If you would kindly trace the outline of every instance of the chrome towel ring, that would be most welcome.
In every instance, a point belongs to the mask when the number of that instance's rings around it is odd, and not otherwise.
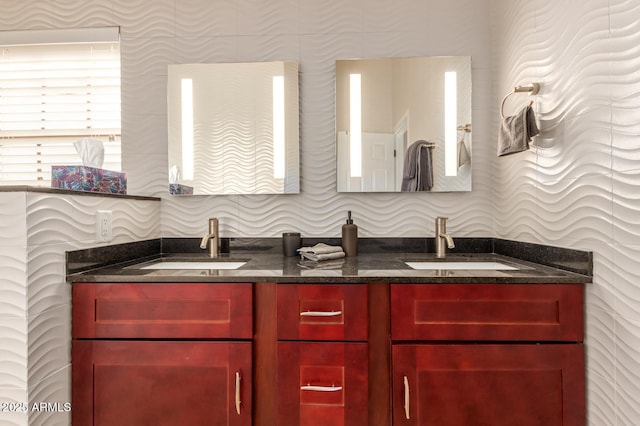
[[[527,86],[518,86],[514,87],[513,91],[509,93],[503,98],[500,109],[501,118],[505,119],[504,110],[504,106],[507,98],[513,94],[518,93],[529,93],[529,95],[535,95],[539,93],[540,87],[540,83],[532,83]],[[534,104],[531,100],[530,105]]]

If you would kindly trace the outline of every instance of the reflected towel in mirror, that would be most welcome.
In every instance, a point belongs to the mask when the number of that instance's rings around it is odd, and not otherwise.
[[[458,143],[457,150],[458,164],[458,168],[462,167],[467,164],[469,164],[471,159],[465,143],[464,136]]]
[[[403,176],[401,190],[405,192],[426,191],[430,191],[433,186],[433,176],[432,155],[431,150],[434,146],[433,143],[422,140],[418,140],[409,146],[405,155],[403,171]]]

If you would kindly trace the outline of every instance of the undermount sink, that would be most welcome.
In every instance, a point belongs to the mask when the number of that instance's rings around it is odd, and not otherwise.
[[[151,264],[140,268],[141,269],[152,269],[175,270],[190,270],[231,269],[237,269],[244,265],[247,262],[239,261],[196,261],[192,262],[188,261],[165,261]]]
[[[414,269],[423,270],[516,270],[519,268],[499,262],[491,261],[453,261],[449,262],[445,261],[413,261],[411,262],[405,262],[406,265]]]

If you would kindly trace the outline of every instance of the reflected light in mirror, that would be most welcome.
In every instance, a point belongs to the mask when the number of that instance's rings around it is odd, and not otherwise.
[[[445,99],[445,176],[457,176],[457,85],[457,72],[445,72],[445,86],[444,84],[445,91],[444,95]]]
[[[194,172],[194,125],[193,102],[193,79],[181,79],[181,93],[182,147],[182,159],[183,171],[182,169],[183,178],[187,180],[192,180]]]
[[[361,156],[362,146],[361,91],[361,74],[350,74],[350,135],[349,139],[350,143],[350,177],[362,177],[362,161]]]
[[[284,90],[284,76],[274,76],[273,79],[273,177],[279,179],[284,179],[285,171],[285,109],[284,99],[285,95]]]

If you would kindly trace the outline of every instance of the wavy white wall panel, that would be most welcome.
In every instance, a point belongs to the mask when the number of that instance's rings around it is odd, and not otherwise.
[[[271,237],[288,230],[298,230],[306,236],[338,235],[346,210],[352,210],[359,221],[362,236],[409,236],[411,230],[424,230],[425,237],[432,226],[423,224],[423,217],[432,217],[445,211],[465,226],[465,233],[473,234],[473,223],[479,224],[481,234],[491,227],[489,202],[481,203],[467,209],[446,197],[432,198],[429,202],[419,203],[424,214],[417,213],[414,200],[404,194],[392,195],[389,202],[368,204],[369,195],[337,194],[335,180],[334,61],[339,58],[442,54],[469,54],[480,57],[487,56],[488,30],[487,21],[477,17],[488,17],[487,2],[460,1],[445,8],[437,2],[422,2],[405,0],[397,4],[378,2],[293,2],[285,1],[256,3],[244,2],[223,6],[221,13],[230,16],[237,15],[237,29],[222,25],[219,29],[205,28],[201,17],[194,17],[196,2],[176,3],[176,43],[187,48],[191,41],[200,47],[189,56],[180,51],[180,59],[187,62],[213,56],[211,47],[201,43],[204,35],[222,34],[227,41],[239,34],[250,36],[237,38],[237,59],[248,60],[292,59],[300,62],[301,132],[301,195],[294,197],[243,197],[238,209],[237,224],[239,235]],[[201,235],[189,222],[184,220],[183,213],[188,210],[198,225],[207,216],[210,202],[188,203],[189,208],[180,208],[172,199],[170,210],[163,210],[163,236]],[[473,23],[443,37],[434,26],[438,21],[441,28],[457,27],[461,21]],[[477,169],[485,172],[479,176],[486,181],[490,180],[489,167],[478,160]],[[478,187],[486,193],[477,200],[488,200],[489,183]],[[184,28],[185,16],[195,19],[194,28]],[[202,16],[208,16],[212,13],[208,5],[202,3]],[[224,209],[234,202],[215,197]],[[481,91],[474,102],[483,104]],[[223,220],[237,222],[232,217]]]
[[[611,57],[612,67],[612,122],[613,127],[612,146],[613,154],[612,165],[614,170],[621,171],[637,169],[640,161],[640,138],[636,135],[640,134],[640,118],[638,114],[640,107],[640,63],[637,59],[640,55],[640,3],[632,0],[612,0],[610,4],[611,12],[611,36],[613,53]]]
[[[237,35],[238,25],[237,27],[238,11],[237,3],[232,1],[203,2],[198,0],[180,1],[180,7],[176,7],[176,35],[179,37],[192,37],[195,39],[201,39],[206,36],[222,36]]]
[[[271,196],[265,195],[263,196],[239,196],[239,208],[238,215],[240,222],[238,231],[240,236],[254,237],[261,237],[265,235],[270,235],[279,236],[284,232],[290,232],[299,231],[301,226],[301,216],[300,195],[291,195],[278,197],[275,203]]]
[[[634,170],[622,173],[614,172],[613,175],[613,237],[617,243],[640,246],[640,213],[640,190],[640,169]]]
[[[29,400],[31,404],[45,401],[63,404],[68,401],[71,401],[71,389],[68,385],[71,375],[71,366],[68,365],[57,371],[40,382],[38,387],[30,391]],[[62,410],[59,412],[51,412],[41,411],[31,413],[29,420],[29,426],[67,426],[71,425],[71,413]]]
[[[635,321],[640,321],[640,269],[638,266],[638,259],[640,259],[640,245],[633,246],[617,245],[614,257],[617,268],[614,285],[611,292],[615,295],[615,310],[617,314]]]
[[[26,206],[26,195],[22,193],[1,193],[0,198],[0,263],[3,271],[0,277],[0,318],[27,319],[26,291],[27,257],[26,252],[26,237],[27,223],[25,210]]]
[[[587,395],[588,425],[607,425],[614,423],[610,420],[615,418],[615,345],[614,335],[615,331],[614,320],[609,312],[593,306],[587,305],[587,313],[585,319],[586,327],[585,350],[588,382],[587,387]]]
[[[53,308],[63,306],[69,303],[70,297],[70,286],[66,283],[65,270],[65,251],[73,249],[71,244],[59,243],[61,244],[48,244],[32,246],[28,249],[29,263],[29,267],[27,280],[28,286],[27,298],[26,299],[30,317]]]
[[[219,231],[222,237],[240,237],[238,229],[239,196],[182,197],[177,196],[163,199],[161,205],[161,211],[163,227],[162,232],[162,237],[203,237],[208,231],[208,218],[218,217],[219,221]]]
[[[27,401],[27,393],[26,388],[22,389],[16,388],[6,388],[0,387],[0,401],[12,402],[17,403],[22,403]],[[2,421],[3,426],[26,426],[30,423],[28,417],[26,414],[19,412],[0,413],[0,421]]]
[[[392,211],[399,222],[410,223],[413,219],[411,198],[398,194],[392,203],[393,207],[372,212],[359,205],[360,196],[337,194],[335,190],[333,67],[336,58],[451,54],[472,55],[486,68],[489,50],[488,1],[459,0],[454,2],[404,0],[391,4],[379,1],[332,2],[295,1],[289,0],[220,2],[159,0],[155,2],[115,0],[101,4],[95,1],[63,0],[55,17],[47,26],[74,26],[73,16],[78,16],[78,23],[106,22],[120,25],[122,30],[123,140],[123,170],[127,172],[130,193],[166,196],[167,169],[166,150],[166,97],[165,64],[172,62],[234,61],[290,59],[300,62],[301,85],[301,138],[302,166],[299,225],[304,235],[320,235],[335,232],[334,226],[342,222],[342,210],[360,208],[367,221],[377,226],[363,226],[364,236],[395,236],[378,224],[386,222]],[[235,229],[263,230],[262,236],[274,236],[291,225],[291,215],[277,196],[268,201],[248,198],[243,205],[244,216],[232,218]],[[469,210],[460,208],[447,213],[468,225],[468,233],[473,223],[484,224],[485,229],[491,221],[490,205],[482,203]],[[15,12],[16,17],[26,13],[28,17],[4,24],[8,28],[27,27],[52,8],[41,1]],[[170,213],[163,216],[163,231],[171,235],[190,233],[190,225],[184,225],[184,219]],[[474,176],[474,183],[487,181],[489,167],[479,156],[473,167],[484,171]],[[432,202],[425,206],[431,216],[450,209],[449,203]],[[487,94],[480,92],[474,99],[474,111],[488,103]],[[477,185],[481,201],[490,198],[490,184]],[[208,217],[206,202],[202,202],[190,213]],[[257,212],[274,211],[268,218],[249,213],[253,210]],[[477,133],[473,133],[476,140],[488,139]],[[225,206],[229,202],[217,198]],[[335,202],[336,211],[330,211]]]
[[[0,25],[3,29],[11,30],[16,29],[36,29],[49,28],[51,25],[51,20],[53,13],[53,7],[51,2],[47,2],[40,0],[27,0],[18,2],[3,2],[3,21]]]
[[[139,37],[151,38],[156,37],[172,37],[175,33],[175,12],[176,0],[154,0],[150,2],[146,0],[112,0],[113,11],[115,18],[121,28],[121,35],[126,38]],[[77,0],[73,5],[77,8],[82,8],[82,4],[81,0]]]
[[[84,0],[83,7],[79,8],[76,0],[57,0],[51,3],[52,15],[49,24],[53,24],[62,28],[76,27],[107,26],[111,26],[115,24],[116,20],[113,11],[113,5],[111,1],[99,0]]]
[[[9,318],[20,318],[25,319],[27,315],[27,306],[26,301],[27,289],[25,284],[27,275],[27,259],[25,247],[15,246],[0,246],[0,265],[2,265],[2,275],[0,278],[0,319]]]
[[[29,375],[29,381],[31,385],[38,384],[51,375],[69,365],[71,361],[71,324],[69,320],[71,316],[71,305],[67,304],[41,313],[32,315],[29,322],[29,351],[28,355]],[[37,386],[30,386],[31,391]],[[68,388],[68,383],[63,386]],[[69,290],[69,301],[70,299],[70,287]]]
[[[640,298],[638,251],[640,247],[640,199],[637,194],[640,181],[640,81],[638,77],[640,68],[640,4],[629,0],[591,0],[584,2],[559,2],[551,0],[519,1],[493,0],[494,49],[496,66],[495,105],[511,85],[540,81],[544,87],[536,100],[536,108],[542,133],[535,142],[536,147],[529,152],[495,160],[496,234],[506,238],[520,237],[549,244],[575,247],[594,251],[595,284],[587,286],[587,314],[588,407],[590,424],[640,424],[640,413],[638,409],[640,366],[636,360],[640,343],[639,310],[636,303]]]
[[[160,216],[157,201],[147,200],[123,200],[116,198],[73,196],[60,197],[41,193],[28,193],[27,220],[29,228],[27,233],[29,246],[36,246],[66,242],[81,242],[89,246],[96,246],[156,238],[160,237],[158,223]],[[95,235],[96,214],[98,210],[112,210],[113,241],[109,243],[97,242]]]
[[[28,338],[26,317],[1,317],[0,322],[0,363],[0,401],[22,404],[27,402],[28,378],[27,345]],[[8,412],[2,411],[0,415],[0,424],[10,426],[27,425],[28,415],[18,412]]]
[[[64,196],[42,193],[18,192],[14,193],[0,193],[0,263],[3,273],[0,279],[0,373],[0,400],[21,403],[46,402],[70,402],[70,378],[69,373],[71,332],[70,287],[65,280],[65,251],[107,244],[95,242],[95,215],[97,210],[112,210],[114,244],[160,238],[160,202],[150,200],[124,200],[116,197]],[[13,414],[2,412],[0,416],[0,425],[69,425],[69,414],[36,412]]]
[[[26,247],[26,229],[27,225],[25,209],[26,205],[26,195],[23,193],[2,193],[0,196],[0,247]]]
[[[0,377],[2,380],[0,383],[0,389],[22,389],[26,390],[27,382],[27,352],[26,348],[27,336],[27,323],[26,318],[3,318],[0,324],[0,335],[3,343],[0,349],[1,358],[0,367]]]
[[[27,271],[25,194],[15,193],[0,193],[0,263],[2,270],[0,277],[0,343],[0,401],[20,403],[26,402],[28,383],[27,344],[28,338],[27,283]],[[27,425],[27,415],[19,413],[0,412],[0,424],[15,425]]]
[[[637,335],[640,335],[640,321],[633,321],[620,317],[616,317],[616,377],[617,381],[616,392],[616,418],[617,424],[625,425],[638,424],[638,419],[640,419],[640,406],[637,404],[640,399],[640,340]]]

